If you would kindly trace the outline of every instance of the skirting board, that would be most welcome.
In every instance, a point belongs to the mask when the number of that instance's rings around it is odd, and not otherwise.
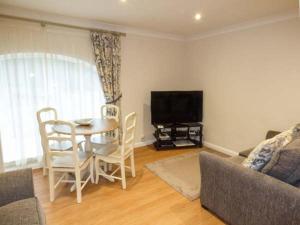
[[[204,146],[212,149],[225,154],[228,155],[233,156],[237,156],[239,153],[235,151],[225,148],[221,146],[216,145],[208,142],[204,142]],[[154,138],[153,140],[148,140],[143,142],[139,142],[135,143],[134,147],[137,148],[142,147],[153,144],[155,142]]]
[[[148,140],[143,142],[138,142],[134,144],[134,147],[137,148],[142,147],[153,144],[155,141],[153,138],[152,140]]]
[[[239,155],[239,153],[235,151],[225,148],[221,146],[216,145],[208,142],[204,141],[204,146],[205,146],[212,149],[222,153],[227,154],[225,155],[235,156]]]

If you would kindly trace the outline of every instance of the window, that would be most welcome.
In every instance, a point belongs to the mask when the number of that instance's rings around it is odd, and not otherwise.
[[[41,108],[50,106],[57,109],[59,119],[72,120],[70,119],[85,118],[99,116],[100,112],[100,105],[104,103],[104,97],[96,69],[95,65],[89,63],[79,59],[62,55],[43,53],[18,53],[10,54],[0,55],[0,94],[1,98],[0,125],[3,161],[6,167],[13,166],[23,166],[41,161],[42,151],[36,113]]]

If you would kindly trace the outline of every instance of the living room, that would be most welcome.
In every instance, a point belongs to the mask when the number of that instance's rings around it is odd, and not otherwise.
[[[0,0],[0,79],[2,104],[0,122],[0,197],[0,224],[220,224],[247,225],[254,224],[269,225],[300,224],[300,219],[296,212],[300,209],[299,176],[300,144],[297,136],[300,111],[295,99],[299,98],[300,50],[299,0],[207,1],[142,1],[130,0],[46,1]],[[162,115],[154,106],[154,93],[171,95],[179,91],[186,96],[193,91],[200,93],[199,104],[195,109],[196,119],[189,121],[180,120],[175,114],[168,115],[169,128],[166,121],[153,121],[154,115]],[[153,133],[157,132],[172,139],[186,127],[189,141],[194,126],[199,139],[194,145],[177,148],[174,142],[165,149],[159,149]],[[78,151],[87,159],[73,170],[61,166],[52,168],[51,157]],[[69,152],[51,150],[47,142],[67,142],[79,144]],[[42,120],[42,113],[54,112],[55,119]],[[191,108],[181,107],[180,112],[192,113]],[[36,208],[37,214],[28,219],[25,215],[33,215],[32,208]],[[177,122],[192,122],[198,125],[183,125]],[[118,157],[114,151],[122,148]],[[50,133],[45,126],[53,126]],[[182,98],[174,98],[178,104]],[[52,131],[59,135],[54,137]]]

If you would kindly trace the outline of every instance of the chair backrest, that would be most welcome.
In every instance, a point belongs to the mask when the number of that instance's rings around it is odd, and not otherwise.
[[[111,104],[105,104],[107,105],[102,105],[101,108],[101,118],[104,119],[115,119],[118,123],[119,121],[119,114],[120,112],[119,107]]]
[[[132,112],[125,117],[125,119],[123,127],[123,133],[121,151],[121,155],[124,156],[130,153],[134,148],[135,129],[136,127],[136,113],[134,112]]]
[[[37,112],[37,118],[39,125],[43,122],[50,120],[55,120],[59,119],[57,117],[57,112],[55,108],[49,107],[45,107],[47,108],[43,108],[38,111]]]
[[[46,121],[53,120],[57,120],[57,112],[55,108],[50,107],[47,107],[40,109],[36,114],[39,127],[39,130],[41,138],[41,142],[44,153],[45,155],[46,153],[46,149],[44,136],[42,134],[42,123]],[[55,133],[51,130],[50,129],[49,134],[53,135]]]
[[[76,140],[75,129],[75,125],[72,123],[66,121],[58,120],[50,120],[42,123],[41,127],[41,131],[43,136],[43,138],[45,141],[45,146],[47,157],[47,163],[49,167],[52,167],[51,162],[51,158],[54,156],[70,156],[74,159],[73,160],[74,167],[78,165],[79,165],[78,150],[78,146]],[[53,131],[54,126],[63,126],[63,129],[68,131],[69,135],[60,135]],[[71,143],[72,148],[69,149],[71,150],[57,150],[56,148],[52,148],[52,146],[66,144]]]

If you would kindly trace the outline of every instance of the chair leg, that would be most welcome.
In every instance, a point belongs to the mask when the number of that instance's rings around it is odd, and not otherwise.
[[[79,143],[78,147],[79,145],[79,150],[83,152],[84,150],[82,144],[83,143]]]
[[[95,164],[95,168],[96,178],[95,183],[98,184],[99,180],[99,165],[100,167],[99,163],[99,159],[98,161],[97,157],[95,157],[95,162],[94,160]]]
[[[135,177],[136,176],[135,167],[134,157],[134,153],[132,152],[130,156],[131,165],[131,169],[132,177]]]
[[[76,187],[77,199],[77,203],[81,203],[81,178],[80,171],[77,167],[75,170],[75,177]]]
[[[44,166],[43,167],[43,176],[47,176],[48,174],[47,168]]]
[[[112,171],[112,164],[110,164],[112,163],[108,164],[108,170],[111,171]]]
[[[48,175],[49,179],[49,185],[50,197],[50,201],[53,202],[55,198],[55,194],[54,181],[54,171],[51,169],[49,169],[49,177]]]
[[[108,168],[108,164],[105,162],[103,162],[104,168],[104,170],[107,174]]]
[[[122,188],[125,189],[126,189],[126,181],[125,166],[125,161],[124,160],[122,161],[120,167],[121,165],[121,172],[122,184]]]
[[[47,167],[47,163],[46,158],[44,153],[43,158],[43,176],[47,176],[48,174]]]
[[[90,160],[90,168],[91,182],[94,183],[94,162],[93,164],[94,160],[92,156]]]

